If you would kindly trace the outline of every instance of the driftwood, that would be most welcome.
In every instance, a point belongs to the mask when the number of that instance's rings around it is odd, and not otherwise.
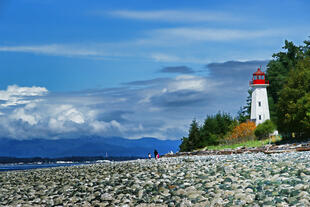
[[[284,153],[295,152],[310,151],[310,143],[303,143],[299,144],[293,143],[295,144],[277,145],[268,145],[261,147],[255,147],[251,148],[241,147],[234,149],[214,150],[205,150],[189,152],[178,152],[174,154],[166,154],[162,157],[173,157],[184,156],[188,156],[201,155],[199,156],[206,155],[229,155],[233,154],[254,153],[263,153],[267,154]]]

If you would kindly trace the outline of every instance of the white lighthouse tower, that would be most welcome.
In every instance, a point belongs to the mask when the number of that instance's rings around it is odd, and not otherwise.
[[[270,116],[268,102],[267,91],[266,89],[269,85],[269,81],[265,79],[265,73],[260,70],[260,68],[258,68],[258,70],[254,73],[253,74],[253,78],[251,82],[250,80],[250,86],[251,86],[253,90],[252,95],[251,110],[251,114],[250,119],[256,123],[256,125],[262,123],[266,120],[270,119]]]

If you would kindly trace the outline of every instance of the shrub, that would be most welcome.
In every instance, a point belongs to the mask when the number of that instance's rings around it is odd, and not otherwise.
[[[272,122],[271,120],[266,120],[266,121],[262,123],[257,126],[254,132],[256,137],[260,139],[268,138],[271,133],[274,132],[275,128],[275,126]]]
[[[226,142],[235,143],[237,143],[241,141],[245,141],[250,139],[254,137],[254,131],[256,127],[255,123],[250,121],[249,121],[242,123],[236,126],[232,131],[225,139]]]

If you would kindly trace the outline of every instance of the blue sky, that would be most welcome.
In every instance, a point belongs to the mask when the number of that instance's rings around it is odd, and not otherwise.
[[[188,126],[194,117],[202,121],[205,116],[221,110],[234,114],[245,103],[250,76],[261,64],[263,68],[274,53],[280,51],[285,39],[292,41],[299,45],[310,36],[309,14],[310,2],[305,0],[287,1],[149,1],[142,0],[124,1],[89,1],[75,0],[60,1],[22,0],[18,1],[0,0],[0,136],[21,139],[40,137],[45,138],[55,138],[78,137],[90,135],[104,136],[120,136],[131,138],[150,136],[165,139],[177,139],[187,134]]]

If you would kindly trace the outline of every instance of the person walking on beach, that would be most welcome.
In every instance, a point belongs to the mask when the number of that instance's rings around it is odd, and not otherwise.
[[[151,153],[148,153],[148,158],[151,159]]]
[[[154,155],[155,159],[159,158],[159,155],[156,149],[154,151]]]

